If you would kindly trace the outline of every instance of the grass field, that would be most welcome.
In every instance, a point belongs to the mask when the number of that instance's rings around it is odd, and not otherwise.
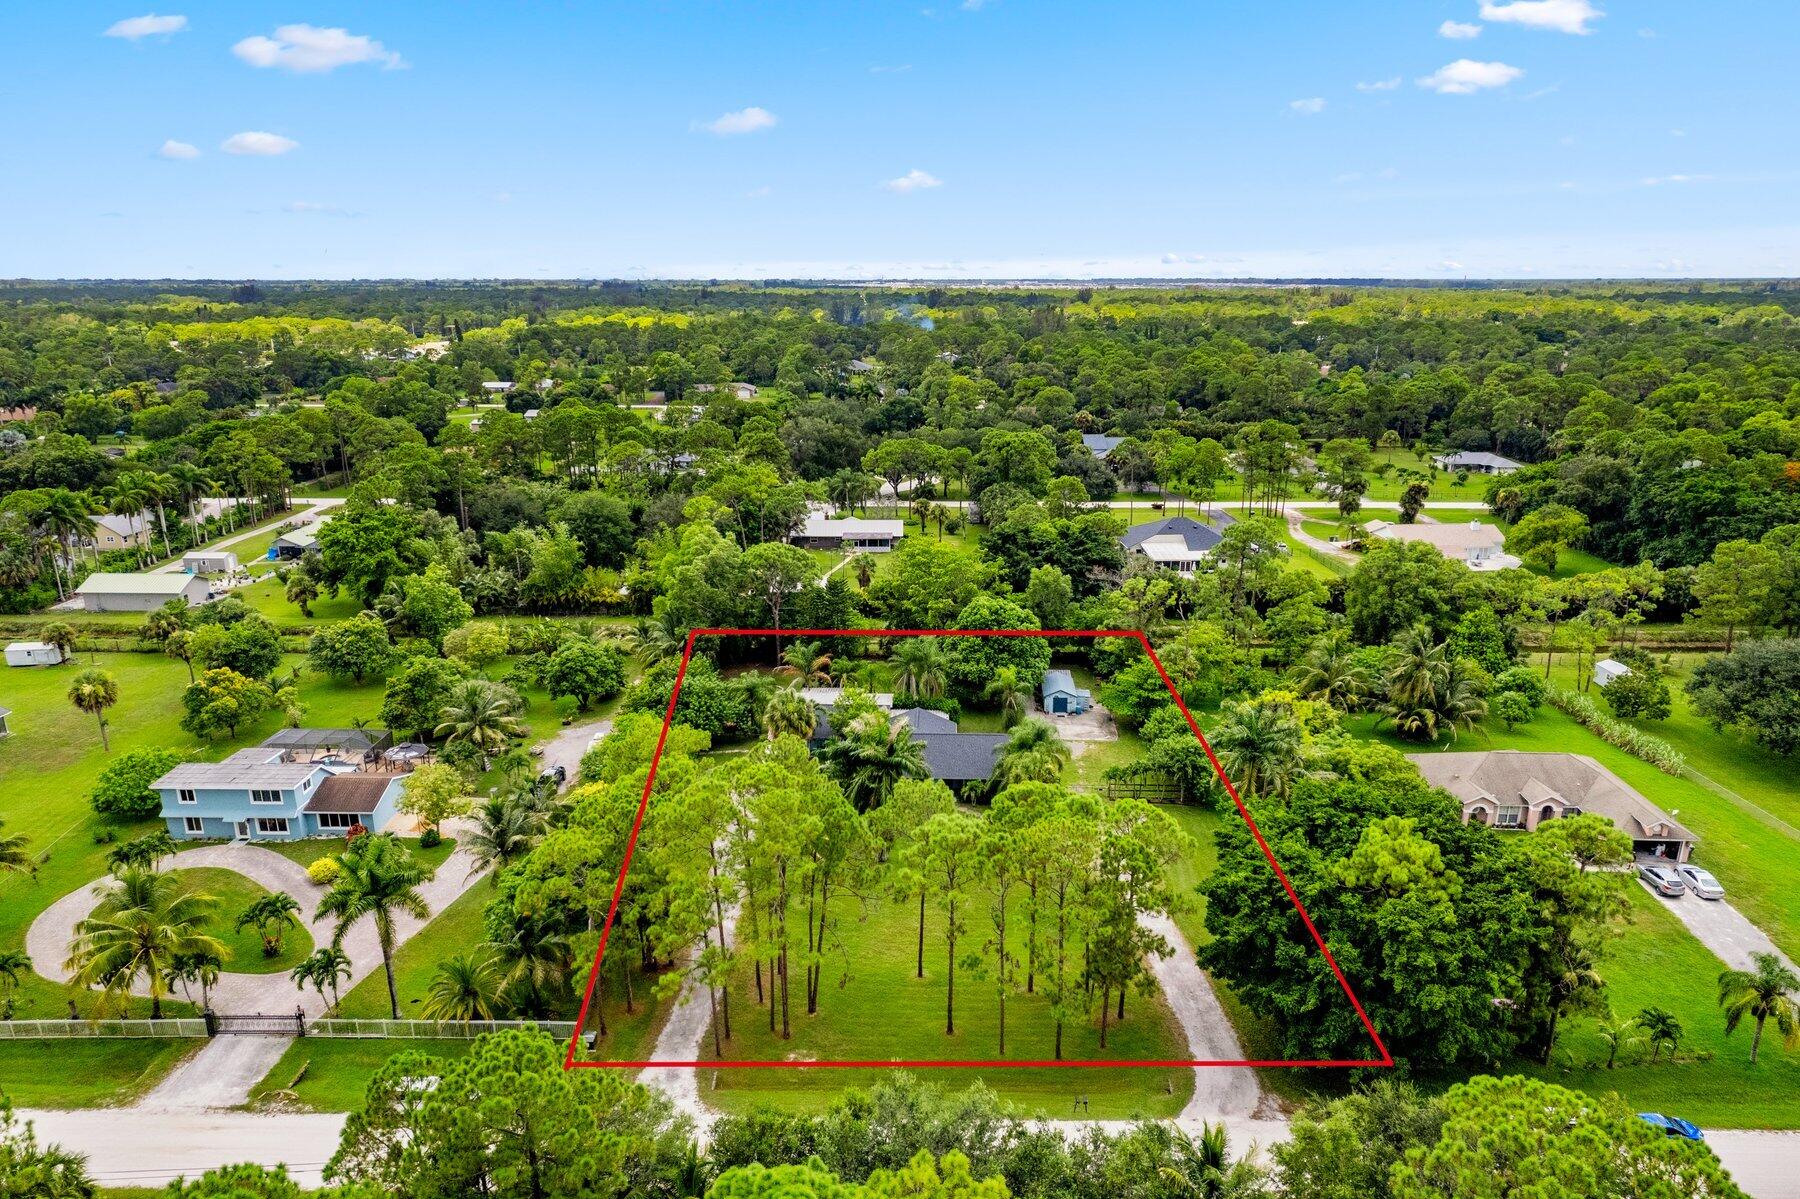
[[[474,1042],[463,1040],[397,1040],[309,1037],[296,1040],[261,1083],[251,1090],[251,1107],[272,1106],[271,1098],[321,1111],[344,1112],[362,1109],[369,1079],[394,1056],[406,1052],[422,1052],[444,1061],[464,1056]]]
[[[283,932],[280,953],[273,957],[264,957],[261,937],[254,927],[248,925],[240,931],[233,928],[240,913],[269,892],[251,879],[229,869],[204,867],[178,870],[174,873],[184,893],[204,893],[218,902],[211,932],[226,944],[225,969],[233,973],[253,974],[284,973],[310,954],[313,947],[312,938],[302,923],[297,923]]]
[[[197,1051],[204,1042],[197,1038],[148,1039],[100,1038],[93,1039],[0,1041],[0,1091],[20,1107],[68,1109],[125,1104],[152,1087],[190,1053]]]
[[[942,914],[932,911],[927,918],[925,979],[914,978],[916,918],[913,907],[874,900],[862,912],[846,911],[841,950],[828,954],[818,1015],[806,1016],[803,980],[798,971],[790,982],[793,1036],[785,1041],[768,1029],[767,1008],[756,1005],[753,985],[747,977],[732,993],[734,1035],[726,1053],[745,1060],[934,1060],[998,1058],[998,1009],[993,984],[959,968],[955,1036],[945,1035],[945,949]],[[945,1069],[942,1084],[957,1089],[978,1078],[1024,1110],[1048,1116],[1072,1115],[1077,1097],[1087,1096],[1093,1116],[1173,1115],[1191,1094],[1192,1072],[1149,1068],[1092,1070],[1040,1068]],[[701,1090],[706,1102],[729,1112],[766,1104],[788,1110],[819,1110],[840,1087],[868,1084],[882,1071],[833,1069],[822,1076],[802,1070],[701,1070]],[[1068,1059],[1167,1059],[1187,1056],[1179,1027],[1161,998],[1130,997],[1125,1022],[1112,1024],[1106,1049],[1100,1049],[1097,1005],[1065,1026],[1064,1056]],[[1007,1003],[1007,1058],[1050,1058],[1054,1033],[1048,1003],[1041,995],[1012,994]],[[989,933],[985,901],[975,902],[959,956],[978,946]]]
[[[492,897],[492,889],[483,882],[465,892],[395,953],[395,980],[402,1019],[417,1019],[439,961],[470,950],[486,938],[482,926],[482,909]],[[390,1014],[384,971],[376,969],[342,997],[333,1015],[349,1018],[388,1018]]]

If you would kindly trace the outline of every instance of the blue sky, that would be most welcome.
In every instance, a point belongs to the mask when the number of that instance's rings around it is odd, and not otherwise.
[[[1800,42],[1800,6],[1784,0],[1113,0],[968,0],[729,3],[694,0],[201,3],[171,0],[158,9],[73,3],[10,6],[1,47],[0,276],[234,277],[1027,277],[1800,275],[1800,185],[1791,52]]]

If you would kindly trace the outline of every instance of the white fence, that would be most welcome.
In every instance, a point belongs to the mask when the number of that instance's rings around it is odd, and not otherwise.
[[[0,1021],[0,1040],[92,1038],[203,1038],[209,1034],[203,1018],[171,1018],[158,1020],[142,1019],[63,1020],[24,1020]]]
[[[573,1037],[575,1022],[535,1021],[449,1021],[371,1019],[318,1019],[307,1022],[306,1033],[308,1037],[391,1039],[473,1039],[485,1033],[508,1029],[533,1029],[543,1031],[562,1041]]]

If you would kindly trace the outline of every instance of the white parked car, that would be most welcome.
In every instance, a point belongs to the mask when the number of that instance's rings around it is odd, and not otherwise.
[[[1702,899],[1721,900],[1725,897],[1725,890],[1718,880],[1707,871],[1691,864],[1684,864],[1678,867],[1678,872],[1687,888]]]

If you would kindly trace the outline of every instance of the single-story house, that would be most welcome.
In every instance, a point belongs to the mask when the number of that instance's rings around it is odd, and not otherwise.
[[[1428,782],[1448,792],[1461,803],[1464,820],[1505,829],[1534,830],[1546,821],[1585,813],[1603,816],[1631,838],[1636,855],[1685,863],[1698,837],[1592,758],[1574,753],[1494,750],[1468,752],[1432,752],[1407,755]]]
[[[512,391],[516,385],[512,382],[502,381],[485,381],[481,384],[483,391],[492,394],[502,394]]]
[[[1440,469],[1448,471],[1464,471],[1481,474],[1509,474],[1521,469],[1523,464],[1500,455],[1485,451],[1461,451],[1434,457],[1434,463]]]
[[[1476,520],[1468,522],[1400,524],[1377,519],[1364,525],[1365,533],[1386,540],[1431,544],[1446,558],[1462,562],[1472,570],[1490,571],[1522,566],[1520,558],[1504,552],[1504,534],[1498,527]]]
[[[1096,434],[1082,434],[1081,439],[1082,443],[1097,459],[1104,460],[1125,438]]]
[[[734,395],[736,399],[745,400],[755,398],[759,392],[758,387],[752,383],[744,382],[731,382],[719,385],[707,383],[696,384],[690,389],[699,394],[708,394],[721,389],[728,391]]]
[[[877,706],[888,711],[890,728],[905,727],[920,745],[929,777],[948,783],[986,781],[993,775],[1001,748],[1010,740],[1007,734],[964,733],[946,713],[934,709],[916,708],[891,709],[894,696],[882,694],[875,697]],[[808,744],[816,751],[835,736],[828,723],[832,706],[842,693],[840,688],[805,688],[800,693],[815,704],[816,723]]]
[[[10,718],[12,710],[4,707],[0,707],[0,739],[11,735],[10,722]]]
[[[290,530],[275,538],[271,545],[268,556],[271,560],[299,558],[309,551],[317,547],[317,536],[310,528],[303,527]]]
[[[867,373],[876,370],[875,364],[865,360],[859,359],[852,359],[848,365],[849,371],[853,373]]]
[[[274,743],[237,751],[219,763],[186,763],[176,767],[149,785],[162,796],[162,813],[172,837],[187,839],[290,840],[343,834],[354,825],[380,832],[395,816],[407,774],[403,772],[369,772],[330,757],[311,760]],[[301,730],[284,732],[338,734],[346,730]]]
[[[1630,667],[1613,659],[1600,659],[1594,666],[1593,675],[1593,681],[1597,686],[1605,687],[1616,679],[1632,673]]]
[[[847,546],[854,551],[876,553],[891,551],[905,534],[904,522],[900,520],[832,516],[829,505],[815,504],[809,506],[804,525],[787,539],[792,545],[813,549],[837,549]]]
[[[1183,515],[1178,515],[1133,526],[1120,539],[1127,553],[1138,553],[1186,577],[1191,577],[1200,561],[1221,543],[1222,537],[1218,529],[1211,524]],[[1221,514],[1218,518],[1221,524],[1230,524],[1232,519]]]
[[[19,641],[7,645],[4,651],[6,663],[10,667],[41,666],[56,665],[65,661],[61,649],[56,645],[41,641]]]
[[[1051,669],[1046,672],[1040,687],[1040,697],[1043,710],[1050,715],[1075,715],[1086,711],[1092,704],[1092,695],[1088,689],[1076,687],[1071,671],[1060,669]]]
[[[153,521],[148,511],[135,515],[98,514],[89,517],[93,527],[91,537],[93,544],[100,550],[143,547],[151,540],[153,533]]]
[[[191,607],[204,603],[210,598],[210,586],[204,578],[180,572],[153,573],[94,573],[82,582],[76,592],[88,612],[154,611],[173,599],[182,599]]]
[[[185,553],[182,560],[182,570],[191,575],[218,574],[233,574],[239,570],[239,562],[235,553],[230,551],[218,551],[198,550]]]

